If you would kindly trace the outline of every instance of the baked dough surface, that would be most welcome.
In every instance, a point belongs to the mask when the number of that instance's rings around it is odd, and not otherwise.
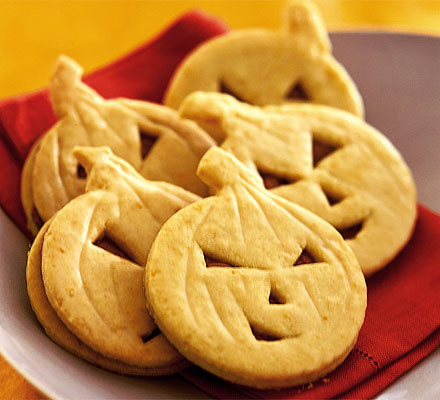
[[[385,136],[361,119],[341,110],[321,105],[304,104],[258,107],[239,102],[232,97],[224,94],[198,92],[189,95],[180,108],[181,115],[199,123],[220,142],[223,149],[233,154],[248,166],[258,172],[271,192],[306,208],[330,223],[343,235],[357,257],[365,275],[369,275],[386,265],[404,247],[411,236],[415,224],[417,211],[416,190],[412,174],[399,152]]]
[[[282,28],[277,31],[258,29],[246,29],[233,31],[212,39],[204,43],[186,57],[175,73],[169,85],[164,101],[166,105],[177,109],[186,96],[195,91],[208,91],[221,92],[233,95],[239,100],[256,105],[281,104],[285,103],[303,101],[329,105],[346,110],[358,116],[363,117],[363,105],[361,97],[353,81],[343,66],[331,55],[331,44],[321,14],[315,5],[310,1],[294,0],[287,2]]]
[[[208,184],[218,190],[216,195],[191,204],[177,213],[165,223],[155,240],[149,255],[146,270],[146,290],[148,307],[155,321],[170,341],[188,359],[215,374],[230,381],[259,388],[285,387],[312,381],[326,374],[342,362],[353,347],[364,318],[366,303],[366,290],[365,281],[355,256],[333,227],[306,210],[266,191],[258,175],[221,149],[213,148],[207,152],[199,167],[199,176]]]

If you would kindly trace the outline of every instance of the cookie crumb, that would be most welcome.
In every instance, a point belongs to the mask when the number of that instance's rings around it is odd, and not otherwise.
[[[309,386],[308,384],[307,389],[312,389],[314,387],[313,383],[309,383]]]
[[[328,378],[324,378],[322,379],[323,383],[328,384],[330,381],[330,379]]]

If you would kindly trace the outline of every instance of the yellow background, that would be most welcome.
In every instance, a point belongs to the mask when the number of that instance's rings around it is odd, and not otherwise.
[[[175,18],[187,10],[198,7],[222,18],[233,28],[239,28],[255,26],[277,28],[284,0],[216,0],[183,1],[169,0],[79,0],[75,1],[57,0],[0,0],[0,98],[7,96],[40,88],[46,85],[54,60],[58,54],[63,53],[75,58],[88,72],[114,59],[149,39]],[[440,34],[440,0],[317,0],[329,29],[377,28]]]

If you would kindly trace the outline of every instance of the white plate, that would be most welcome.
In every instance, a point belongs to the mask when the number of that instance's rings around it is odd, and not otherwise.
[[[335,55],[346,67],[358,85],[364,99],[368,121],[386,134],[400,151],[413,171],[418,189],[420,202],[440,213],[440,166],[438,153],[440,148],[440,38],[417,35],[373,32],[341,32],[332,34]],[[72,399],[113,399],[208,398],[204,394],[179,376],[170,378],[146,379],[123,377],[94,367],[65,352],[46,337],[31,310],[26,293],[25,280],[26,255],[28,248],[28,241],[0,210],[0,350],[6,359],[31,382],[44,393],[53,398]],[[437,350],[415,368],[393,384],[377,398],[382,399],[440,398],[440,351]]]

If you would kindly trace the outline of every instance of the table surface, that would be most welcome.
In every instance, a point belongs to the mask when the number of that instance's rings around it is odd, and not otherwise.
[[[53,62],[61,52],[77,60],[87,72],[106,64],[148,40],[178,16],[190,9],[199,8],[222,18],[234,29],[253,27],[277,28],[284,0],[262,0],[258,1],[240,0],[197,0],[193,1],[173,0],[119,0],[105,1],[8,0],[0,0],[0,53],[2,61],[0,65],[0,98],[39,89],[47,85]],[[374,29],[424,33],[440,35],[440,0],[314,0],[320,8],[329,30]],[[45,397],[12,368],[0,355],[0,399],[45,399]]]

